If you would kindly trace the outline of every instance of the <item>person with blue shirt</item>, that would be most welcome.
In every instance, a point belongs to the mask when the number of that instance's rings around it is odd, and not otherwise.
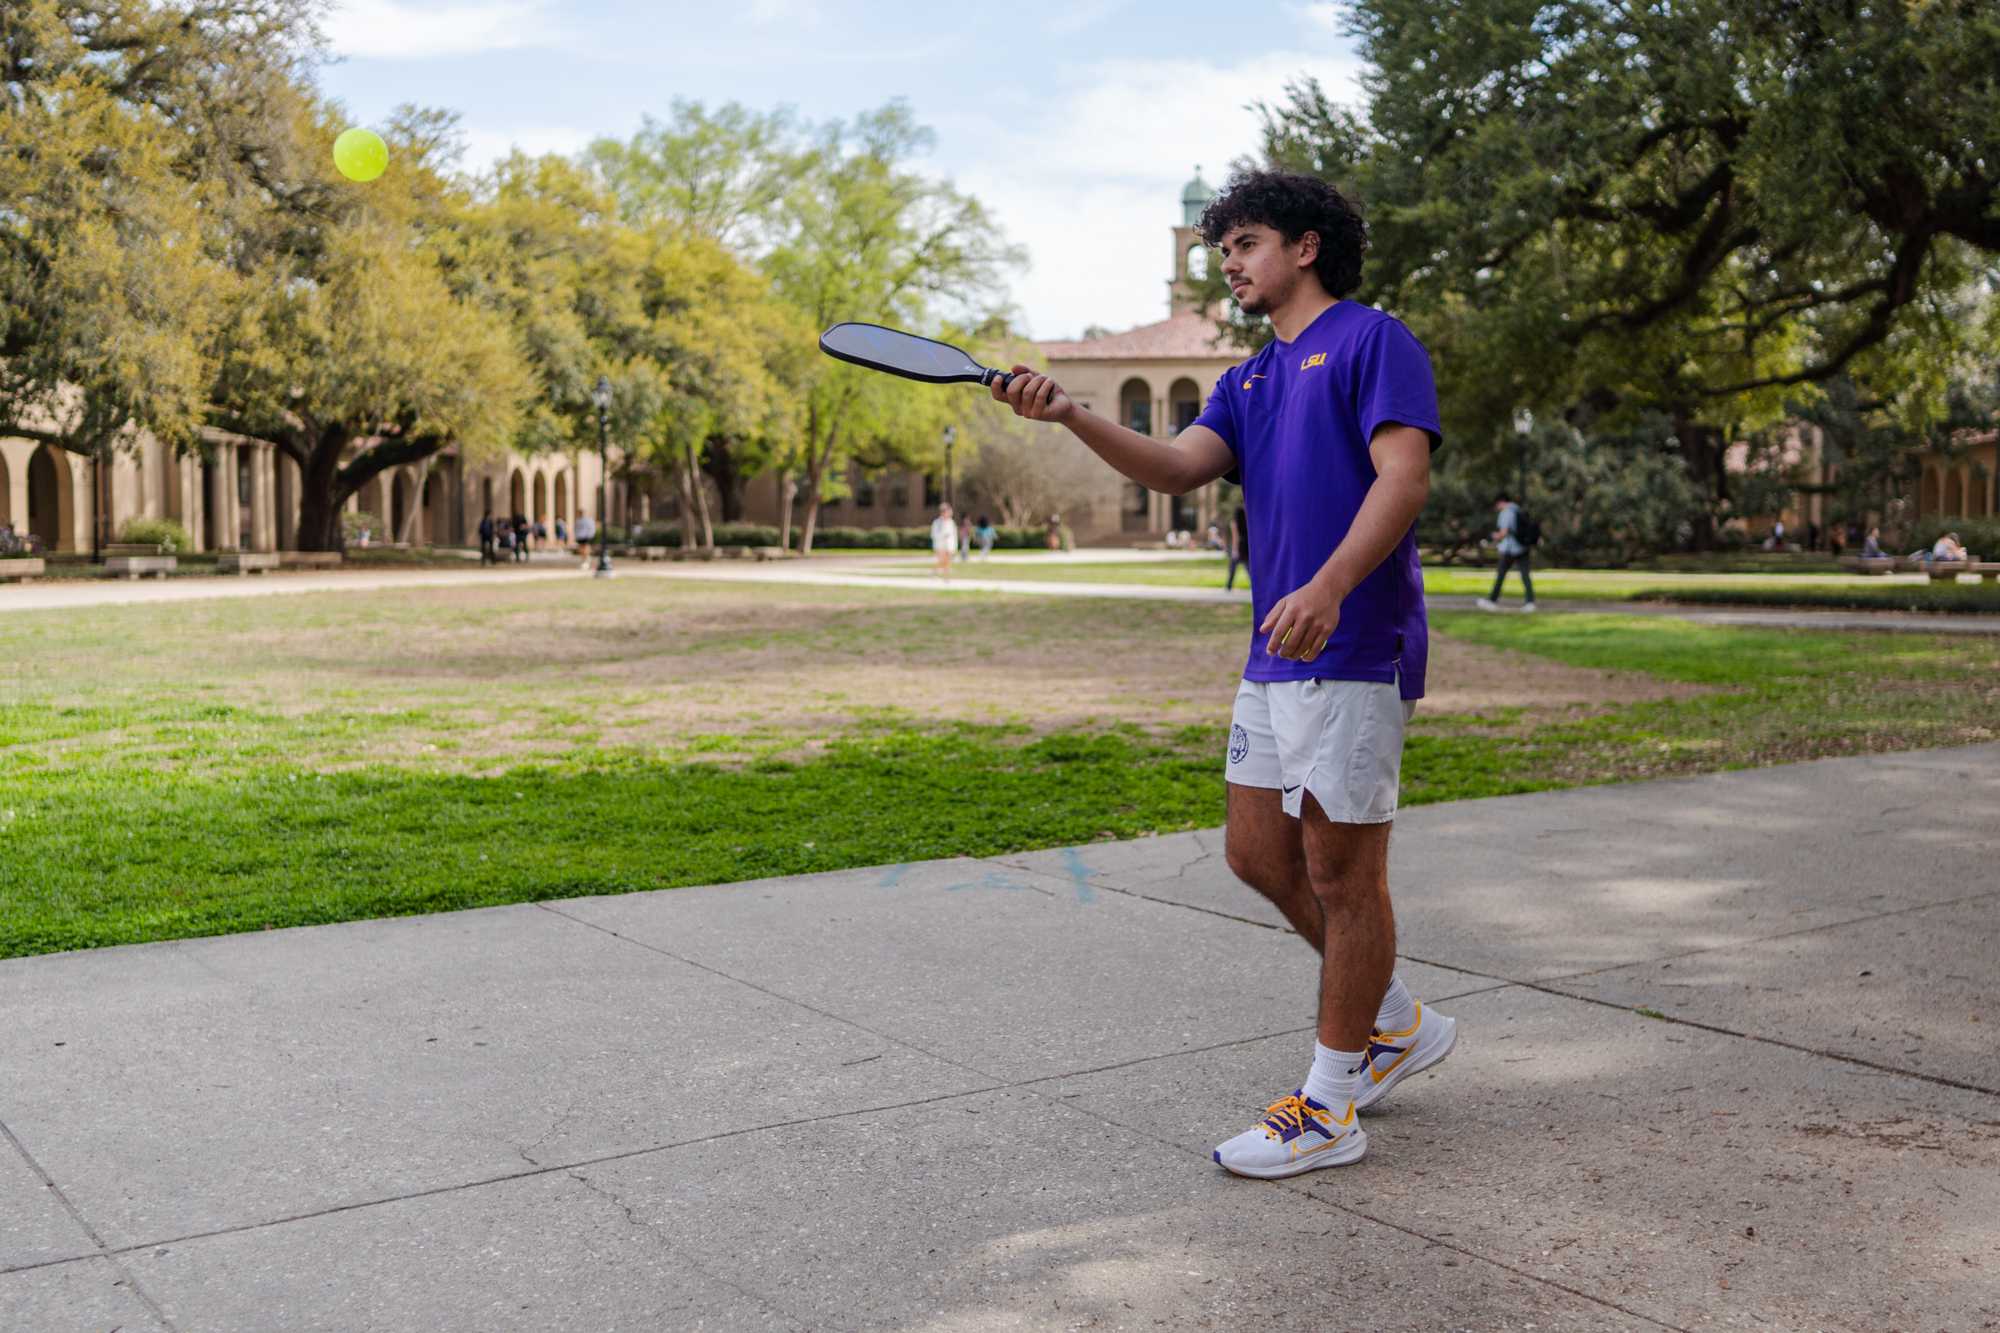
[[[1497,512],[1497,527],[1491,538],[1498,543],[1500,562],[1491,593],[1487,597],[1476,599],[1479,610],[1497,611],[1504,580],[1510,568],[1518,568],[1524,591],[1524,612],[1537,611],[1531,576],[1529,548],[1519,539],[1520,510],[1518,503],[1505,491],[1495,497],[1494,505]]]
[[[1233,872],[1271,900],[1321,957],[1314,1054],[1304,1083],[1268,1104],[1259,1122],[1215,1148],[1215,1161],[1236,1174],[1270,1179],[1359,1160],[1368,1144],[1358,1118],[1401,1080],[1442,1060],[1455,1045],[1456,1022],[1417,1003],[1395,972],[1395,926],[1386,872],[1405,728],[1424,687],[1429,633],[1413,525],[1430,491],[1430,455],[1443,438],[1427,351],[1398,319],[1345,298],[1358,287],[1367,229],[1358,211],[1331,186],[1311,176],[1261,171],[1237,175],[1204,212],[1198,227],[1242,311],[1269,319],[1274,339],[1219,379],[1204,411],[1169,444],[1125,428],[1076,404],[1051,378],[1019,364],[1009,385],[991,391],[1023,418],[1060,423],[1119,472],[1151,489],[1181,496],[1225,474],[1239,474],[1248,525],[1258,536],[1249,553],[1254,630],[1234,709],[1227,752],[1227,861]]]

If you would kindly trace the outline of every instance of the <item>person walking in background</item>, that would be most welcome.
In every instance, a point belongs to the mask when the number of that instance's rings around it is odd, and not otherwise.
[[[958,541],[957,558],[959,563],[969,562],[971,555],[971,549],[973,538],[973,523],[969,520],[957,524]]]
[[[512,525],[514,540],[514,558],[517,563],[528,560],[528,544],[530,529],[528,522],[523,515],[517,513],[513,516]]]
[[[952,506],[946,503],[939,506],[937,517],[932,522],[930,532],[931,544],[935,559],[934,576],[949,579],[950,567],[958,539],[957,525],[952,518]]]
[[[482,518],[478,526],[482,565],[498,562],[496,543],[495,525],[491,514],[487,513]]]
[[[548,532],[546,524],[543,520],[538,518],[533,522],[533,536],[534,546],[538,549],[546,543],[548,538]]]
[[[980,557],[983,561],[989,558],[998,534],[987,515],[981,514],[976,521],[976,533],[980,548]]]
[[[569,542],[569,535],[563,519],[557,518],[554,522],[554,535],[556,544],[559,549],[566,549]]]
[[[591,549],[596,533],[595,519],[588,513],[583,513],[577,518],[575,533],[577,545],[582,558],[582,568],[588,571],[591,567]]]
[[[1511,496],[1503,492],[1495,498],[1494,504],[1498,514],[1497,527],[1492,538],[1499,543],[1500,563],[1490,596],[1477,600],[1478,609],[1489,611],[1497,610],[1504,580],[1510,568],[1518,566],[1524,590],[1524,611],[1533,612],[1537,609],[1530,572],[1529,544],[1520,539],[1521,514],[1519,506]]]
[[[1230,532],[1228,550],[1228,567],[1224,590],[1233,590],[1233,584],[1239,568],[1245,569],[1247,578],[1247,564],[1249,557],[1249,538],[1247,514],[1244,506],[1240,505],[1232,512],[1230,520]]]

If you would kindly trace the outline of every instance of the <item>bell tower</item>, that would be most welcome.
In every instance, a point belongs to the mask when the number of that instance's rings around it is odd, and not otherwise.
[[[1200,280],[1206,275],[1209,254],[1195,227],[1208,203],[1216,197],[1216,191],[1204,181],[1197,164],[1194,177],[1184,188],[1181,198],[1183,213],[1180,223],[1173,228],[1174,257],[1172,271],[1174,276],[1169,281],[1169,310],[1171,315],[1200,309],[1200,302],[1187,289],[1185,284],[1190,277]]]

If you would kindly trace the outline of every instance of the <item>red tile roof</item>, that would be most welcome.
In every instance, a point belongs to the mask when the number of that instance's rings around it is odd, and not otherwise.
[[[1036,347],[1049,361],[1076,360],[1145,360],[1212,359],[1234,363],[1251,354],[1217,337],[1214,318],[1194,311],[1182,311],[1163,321],[1089,340],[1037,342]]]

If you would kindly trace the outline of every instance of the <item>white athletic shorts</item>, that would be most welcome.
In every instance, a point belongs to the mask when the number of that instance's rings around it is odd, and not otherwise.
[[[1299,681],[1242,681],[1235,701],[1226,762],[1226,779],[1235,784],[1281,790],[1283,812],[1297,819],[1301,814],[1304,791],[1310,791],[1329,821],[1340,823],[1383,823],[1396,814],[1404,730],[1417,704],[1401,700],[1397,683],[1314,679]]]

